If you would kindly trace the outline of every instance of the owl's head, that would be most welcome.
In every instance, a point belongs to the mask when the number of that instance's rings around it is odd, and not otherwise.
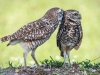
[[[75,10],[66,10],[65,13],[65,20],[69,20],[75,22],[77,22],[81,20],[81,13],[80,15],[79,11]]]
[[[47,19],[49,19],[53,21],[57,20],[59,23],[60,24],[62,20],[63,16],[63,12],[65,12],[63,10],[57,7],[49,9],[43,17]]]

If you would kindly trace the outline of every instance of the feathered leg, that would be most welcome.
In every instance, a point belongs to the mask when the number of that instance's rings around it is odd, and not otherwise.
[[[39,66],[39,65],[35,57],[35,50],[32,50],[32,51],[31,55],[37,65],[38,68]]]
[[[70,58],[70,51],[67,51],[68,61],[68,63],[69,61],[68,66],[71,67]]]
[[[26,60],[27,54],[28,54],[30,50],[26,50],[23,54],[24,60],[24,69],[28,68],[27,67]]]
[[[63,52],[64,60],[63,67],[66,68],[66,51]]]

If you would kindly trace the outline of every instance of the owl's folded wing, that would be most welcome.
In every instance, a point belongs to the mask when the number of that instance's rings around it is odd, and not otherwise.
[[[3,42],[10,40],[14,40],[18,39],[21,40],[21,39],[25,41],[30,40],[38,40],[36,39],[40,40],[38,39],[43,39],[47,37],[47,35],[51,33],[50,29],[51,30],[50,28],[45,26],[44,23],[39,23],[39,24],[35,22],[30,22],[32,23],[29,23],[26,25],[22,27],[17,31],[11,35],[6,36],[1,38],[0,40]]]

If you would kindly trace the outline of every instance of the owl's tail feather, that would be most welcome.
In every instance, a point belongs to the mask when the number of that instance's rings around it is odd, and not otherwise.
[[[10,40],[10,35],[6,36],[5,36],[1,38],[0,39],[3,43],[4,42]]]

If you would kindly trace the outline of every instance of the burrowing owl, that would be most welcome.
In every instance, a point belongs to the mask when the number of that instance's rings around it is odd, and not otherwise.
[[[64,62],[63,66],[66,67],[65,62],[66,64],[66,53],[68,56],[69,66],[71,66],[70,59],[70,52],[73,48],[77,50],[79,48],[82,41],[83,34],[81,24],[81,20],[80,22],[81,18],[81,14],[76,10],[66,10],[64,13],[64,17],[62,21],[62,23],[59,28],[57,35],[57,45],[59,48],[61,52],[61,56],[64,57]]]
[[[1,38],[2,43],[3,42],[8,41],[10,41],[7,46],[10,45],[14,45],[18,43],[20,43],[23,48],[24,48],[25,52],[23,53],[24,59],[24,65],[26,69],[26,58],[28,53],[32,50],[32,51],[31,55],[38,67],[39,65],[35,57],[35,52],[36,48],[48,40],[53,32],[54,32],[58,25],[59,23],[60,25],[63,17],[63,10],[59,8],[55,7],[56,8],[53,8],[47,11],[45,15],[41,18],[35,21],[29,23],[20,28],[19,30],[12,34]]]

